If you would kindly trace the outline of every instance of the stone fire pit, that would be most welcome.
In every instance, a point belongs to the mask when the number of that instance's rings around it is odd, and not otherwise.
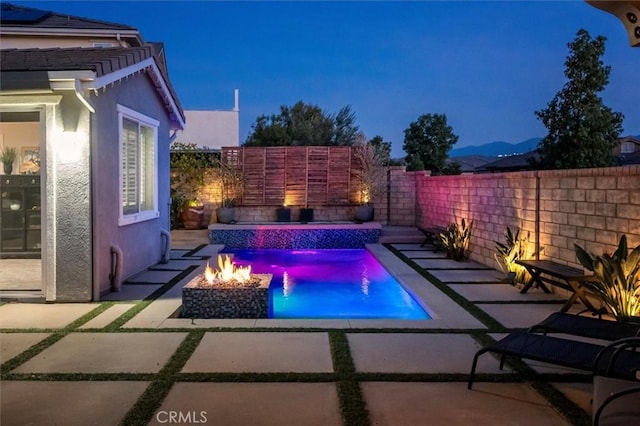
[[[272,278],[272,274],[252,274],[246,271],[244,281],[228,277],[222,279],[223,272],[212,272],[208,265],[206,271],[192,279],[182,290],[182,318],[268,318],[269,310],[269,286]],[[223,268],[234,268],[228,256],[224,261],[221,256],[217,263]]]

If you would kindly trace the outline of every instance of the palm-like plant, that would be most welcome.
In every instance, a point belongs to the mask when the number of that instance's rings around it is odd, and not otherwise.
[[[528,274],[525,268],[515,262],[518,260],[528,259],[530,256],[528,235],[521,237],[519,228],[514,234],[508,226],[505,238],[505,244],[494,240],[497,253],[493,254],[495,259],[502,272],[513,275],[512,282],[514,284],[524,283],[528,279]]]
[[[600,297],[605,305],[618,321],[624,322],[635,316],[640,316],[640,244],[629,253],[627,246],[627,240],[625,234],[620,239],[617,250],[612,255],[605,253],[600,257],[586,252],[582,247],[575,245],[577,259],[587,269],[593,272],[596,280],[584,282],[585,287]]]
[[[467,228],[465,219],[461,219],[460,227],[457,222],[451,223],[447,228],[445,232],[441,232],[439,236],[447,253],[447,257],[457,261],[463,261],[466,257],[466,252],[469,246],[473,224],[472,220]]]

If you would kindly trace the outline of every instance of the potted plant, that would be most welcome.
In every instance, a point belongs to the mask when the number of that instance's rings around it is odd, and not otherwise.
[[[16,158],[16,149],[12,147],[8,147],[3,149],[0,155],[0,161],[3,163],[4,173],[8,175],[12,174],[13,168],[13,164]]]
[[[232,157],[227,158],[221,158],[215,171],[221,190],[221,203],[216,212],[218,223],[232,223],[236,221],[238,216],[236,209],[238,202],[242,194],[244,180],[242,171]]]
[[[472,220],[467,228],[465,219],[462,219],[460,226],[457,222],[451,223],[444,232],[440,233],[440,238],[442,242],[448,258],[458,261],[464,261],[467,257],[467,252],[469,245],[472,232],[473,222]]]
[[[383,166],[383,161],[380,154],[374,145],[365,141],[364,135],[360,134],[357,138],[354,148],[354,157],[359,166],[356,171],[354,183],[358,193],[358,200],[359,206],[356,207],[355,214],[355,220],[358,222],[367,222],[373,220],[374,214],[373,202],[380,196],[383,191],[385,183],[385,170]]]
[[[200,200],[200,194],[204,186],[207,172],[213,165],[213,153],[202,150],[196,144],[175,142],[171,146],[171,214],[172,228],[177,228],[181,225],[188,229],[200,229],[205,207]]]
[[[600,256],[592,255],[578,245],[574,245],[578,261],[587,269],[593,272],[595,280],[582,281],[582,284],[592,293],[599,297],[618,322],[626,322],[631,321],[640,322],[640,244],[628,253],[626,234],[620,238],[617,250],[612,254],[604,253]]]

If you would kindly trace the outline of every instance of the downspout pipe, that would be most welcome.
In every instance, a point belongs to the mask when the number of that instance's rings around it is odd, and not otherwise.
[[[160,263],[164,264],[168,263],[171,257],[171,236],[170,232],[162,228],[160,232],[161,234],[161,238],[163,242]]]
[[[123,265],[122,263],[124,258],[123,253],[120,247],[116,245],[112,245],[110,250],[111,260],[111,269],[109,277],[110,282],[111,286],[111,290],[117,292],[121,290],[122,284]]]

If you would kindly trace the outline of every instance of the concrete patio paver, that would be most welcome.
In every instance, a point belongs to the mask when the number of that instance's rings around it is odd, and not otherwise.
[[[466,390],[466,383],[407,383],[385,382],[366,382],[361,384],[365,400],[370,414],[371,424],[385,426],[428,425],[466,425],[489,426],[510,424],[528,426],[552,426],[569,424],[557,413],[532,389],[527,384],[491,383],[476,383],[472,391]]]
[[[125,283],[144,284],[148,283],[151,284],[164,284],[170,281],[182,272],[180,271],[163,271],[147,270],[127,279]]]
[[[5,425],[118,425],[148,386],[148,382],[132,381],[67,381],[61,382],[39,381],[3,381],[0,396],[0,424]]]
[[[177,260],[171,259],[168,263],[164,264],[160,263],[148,269],[154,271],[167,271],[172,270],[183,271],[192,266],[196,266],[201,264],[206,261],[197,258],[187,259],[178,259]]]
[[[102,297],[102,301],[138,301],[144,299],[163,286],[162,284],[124,284],[119,292],[111,292]]]
[[[482,347],[473,338],[465,334],[440,334],[422,333],[418,334],[410,333],[395,334],[389,333],[364,333],[347,335],[356,370],[360,372],[402,373],[468,373],[474,354]],[[510,371],[506,369],[500,372],[498,364],[490,355],[488,359],[481,359],[478,365],[478,372],[485,373],[503,373]]]
[[[495,270],[431,270],[430,273],[444,283],[496,283],[504,279],[504,274]]]
[[[411,259],[447,259],[446,255],[443,251],[436,252],[429,250],[421,250],[419,251],[402,251],[402,254]]]
[[[184,339],[187,333],[177,333],[71,333],[12,371],[16,373],[158,373]]]
[[[72,304],[65,303],[55,304],[35,304],[10,303],[0,306],[0,329],[56,329],[63,328],[84,315],[96,308],[98,304],[92,303],[80,304],[76,303]]]
[[[452,284],[448,286],[466,299],[474,302],[499,301],[556,301],[561,302],[565,299],[555,294],[548,294],[538,290],[531,290],[525,294],[521,294],[519,289],[508,284],[501,283],[495,284]]]
[[[522,304],[498,304],[478,303],[475,305],[484,311],[506,327],[509,328],[527,328],[541,321],[552,313],[559,311],[561,307],[557,304],[544,304],[540,303]],[[581,309],[581,305],[574,305],[569,311],[577,314]]]
[[[4,362],[27,350],[30,347],[41,341],[51,335],[48,333],[0,333],[0,363]]]
[[[230,332],[216,333],[205,333],[205,335],[193,354],[183,368],[182,372],[234,372],[238,373],[253,372],[333,372],[328,336],[326,332],[281,333],[277,332]]]
[[[569,399],[581,408],[588,414],[592,414],[592,404],[591,400],[593,395],[593,383],[550,383],[555,387]]]
[[[393,243],[395,244],[391,244],[391,246],[400,251],[425,251],[425,247],[421,246],[421,244],[419,243]]]
[[[135,304],[127,303],[123,303],[119,304],[115,304],[91,320],[79,327],[80,329],[101,328],[109,324],[133,307],[135,306]]]
[[[364,333],[346,331],[350,352],[357,371],[404,374],[468,374],[474,354],[482,347],[469,335],[459,330],[487,330],[485,325],[381,245],[370,247],[374,254],[413,295],[423,300],[434,319],[423,321],[384,320],[296,320],[285,319],[241,320],[194,320],[171,317],[181,305],[181,287],[200,271],[205,263],[198,256],[214,256],[221,247],[209,245],[187,259],[182,256],[196,245],[184,243],[184,250],[171,250],[176,265],[198,264],[198,268],[127,322],[121,332],[71,333],[10,373],[156,373],[163,367],[185,337],[187,331],[204,327],[243,328],[239,331],[207,332],[182,370],[187,373],[314,373],[333,372],[328,332],[304,329],[363,328]],[[471,393],[462,382],[360,382],[372,424],[505,424],[566,424],[532,388],[522,383],[494,383],[476,382]],[[162,412],[177,411],[194,416],[205,410],[208,421],[217,424],[342,424],[335,383],[260,383],[176,382],[153,418],[151,424],[166,424],[168,419],[156,417]],[[498,282],[503,275],[496,270],[432,270],[433,275],[452,278],[448,285],[508,327],[527,327],[560,309],[558,304],[521,303],[558,296],[540,294],[535,290],[520,296],[518,289]],[[34,390],[35,404],[44,398],[46,384],[76,385],[86,390],[91,405],[95,395],[103,395],[96,413],[109,424],[117,424],[149,384],[122,380],[114,384],[123,390],[122,410],[112,412],[108,386],[96,391],[93,386],[112,382],[101,381],[65,382],[34,381],[23,387],[17,386],[20,381],[6,380],[0,384],[3,393],[12,393],[11,398],[23,398]],[[142,284],[125,284],[120,292],[106,295],[113,300],[142,300],[181,271],[162,271],[162,264],[140,275]],[[74,424],[65,417],[51,414],[61,407],[75,415],[76,407],[81,424],[95,423],[88,416],[82,390],[70,398],[50,398],[42,403],[43,412],[60,424]],[[452,261],[442,261],[445,253],[434,253],[415,244],[399,244],[405,255],[427,262],[424,266],[447,265]],[[48,335],[44,333],[5,333],[0,336],[4,356],[4,335],[12,336],[10,357],[15,356]],[[590,384],[559,383],[557,388],[584,409],[591,395]],[[126,311],[133,303],[114,305],[81,328],[102,328]],[[478,373],[501,373],[497,359],[487,353],[479,359]],[[83,314],[72,310],[79,306],[97,306],[68,304],[68,308],[75,313],[63,321],[53,321],[57,326],[38,326],[34,328],[62,328]],[[537,363],[529,363],[537,371],[566,373],[575,371]],[[21,311],[9,312],[14,316],[28,319],[33,305],[20,304]],[[434,330],[430,332],[376,332],[377,328]],[[134,327],[157,328],[157,332],[123,332]],[[63,387],[46,389],[50,396],[65,391]],[[0,326],[6,317],[3,310],[7,305],[0,306]],[[142,385],[128,397],[132,383]],[[162,332],[162,328],[181,328],[184,332],[167,331]],[[150,276],[163,282],[149,285]],[[0,407],[4,411],[9,399],[4,398]],[[279,332],[282,327],[301,330]],[[246,331],[254,327],[273,330]],[[42,324],[36,319],[27,324]],[[100,414],[106,406],[110,413]]]
[[[264,426],[300,425],[309,426],[337,426],[343,424],[340,412],[336,388],[334,383],[176,383],[171,390],[154,416],[151,425],[167,424],[165,413],[172,411],[187,413],[195,413],[200,423],[217,425],[234,426],[259,425]],[[198,423],[192,420],[191,424]]]
[[[445,258],[440,259],[412,259],[414,263],[415,263],[422,268],[428,270],[436,269],[459,270],[486,270],[491,271],[492,269],[484,265],[471,261],[460,262]]]

